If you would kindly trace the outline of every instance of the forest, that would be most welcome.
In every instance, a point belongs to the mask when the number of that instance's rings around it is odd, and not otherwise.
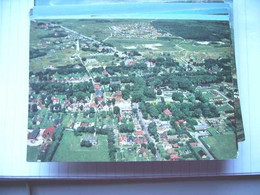
[[[184,20],[186,21],[178,20],[180,21],[164,20],[156,20],[151,23],[154,27],[164,32],[168,32],[172,34],[173,35],[182,37],[184,39],[190,39],[198,41],[220,41],[224,38],[230,40],[231,40],[230,33],[230,27],[228,22],[221,21],[215,22],[217,21],[211,22],[213,21],[197,21],[189,20],[191,21]]]

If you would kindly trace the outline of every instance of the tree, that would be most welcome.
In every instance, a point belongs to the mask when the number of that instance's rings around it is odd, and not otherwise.
[[[100,82],[101,81],[101,77],[99,76],[98,75],[95,79],[96,82]]]
[[[132,102],[137,102],[135,103],[140,102],[143,100],[144,100],[144,96],[142,92],[140,91],[138,91],[132,94]]]
[[[158,136],[156,123],[154,122],[153,122],[149,124],[148,127],[148,131],[151,135],[155,137]]]
[[[202,114],[202,112],[200,108],[198,108],[194,110],[193,115],[194,116],[198,118],[200,118],[200,117]]]
[[[116,101],[114,97],[112,100],[112,103],[114,106]]]
[[[120,114],[120,108],[118,106],[114,106],[113,113],[116,115]]]
[[[83,91],[79,91],[75,93],[75,95],[78,101],[79,100],[84,100],[86,97],[86,93],[82,92]]]
[[[97,103],[99,102],[97,98],[95,98],[94,102],[95,100],[95,104],[99,104]]]
[[[157,95],[162,95],[162,90],[159,88],[157,91]]]
[[[90,113],[94,114],[95,112],[95,111],[94,107],[91,107],[90,109]]]
[[[33,112],[37,112],[38,110],[37,105],[35,104],[32,105],[32,110]]]
[[[130,98],[130,91],[125,89],[125,90],[122,91],[122,97],[125,101],[126,100]]]
[[[128,122],[130,123],[122,124],[119,126],[119,131],[122,133],[130,133],[134,132],[134,126],[132,122]]]
[[[144,91],[144,95],[150,98],[156,98],[156,95],[153,89],[149,88],[146,88]]]
[[[148,113],[149,111],[149,113],[152,117],[157,118],[159,117],[159,112],[155,106],[151,105],[149,107]]]
[[[172,94],[172,98],[173,100],[183,102],[184,97],[182,93],[180,92],[173,92]]]

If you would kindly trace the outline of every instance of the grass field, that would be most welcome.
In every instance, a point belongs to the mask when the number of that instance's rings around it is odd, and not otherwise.
[[[210,92],[206,93],[203,94],[203,95],[206,99],[215,98],[216,96]]]
[[[207,146],[208,144],[209,149],[217,159],[221,160],[228,159],[236,158],[237,154],[237,150],[235,134],[233,132],[229,132],[227,133],[222,135],[218,135],[206,137],[202,137],[201,139]]]
[[[98,144],[89,148],[80,146],[80,139],[83,137],[88,136],[92,136],[89,134],[85,134],[85,133],[81,136],[75,136],[73,132],[67,131],[65,131],[63,137],[57,150],[53,157],[52,161],[72,161],[76,162],[91,161],[110,161],[109,155],[108,152],[107,140],[107,136],[103,135],[97,135],[98,139]]]
[[[72,122],[74,122],[74,117],[69,113],[67,113],[63,118],[62,122],[62,126],[65,127],[69,127]]]
[[[215,128],[208,128],[207,131],[209,131],[214,137],[214,135],[218,135],[218,134]]]
[[[233,108],[227,104],[226,105],[218,106],[217,109],[218,111],[222,111],[233,110]]]
[[[32,162],[36,162],[38,159],[39,149],[40,151],[40,146],[27,146],[27,161]]]

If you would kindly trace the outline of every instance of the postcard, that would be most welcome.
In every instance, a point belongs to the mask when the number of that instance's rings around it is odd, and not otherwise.
[[[87,19],[59,20],[52,19],[48,20],[31,20],[30,43],[29,108],[28,122],[27,161],[34,161],[85,162],[96,161],[173,161],[227,159],[236,158],[237,152],[236,129],[232,72],[233,61],[231,34],[229,22],[223,21],[182,20],[148,19]]]

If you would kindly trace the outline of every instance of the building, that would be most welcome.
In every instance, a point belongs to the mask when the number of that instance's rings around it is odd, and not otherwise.
[[[97,137],[95,136],[88,136],[84,138],[83,138],[81,142],[86,141],[84,142],[89,142],[93,145],[97,145],[98,143]]]
[[[135,132],[135,135],[138,136],[142,136],[144,134],[142,130],[139,130]]]
[[[124,145],[127,144],[127,140],[126,136],[122,135],[122,136],[118,138],[119,143],[120,145]]]
[[[40,132],[40,129],[38,128],[36,129],[34,129],[30,134],[29,132],[28,139],[36,140],[36,139]]]
[[[194,147],[198,145],[198,143],[196,142],[192,142],[188,144],[191,144],[189,145]]]
[[[171,116],[172,114],[172,113],[169,109],[165,109],[167,110],[164,110],[164,114],[167,116]]]
[[[146,138],[144,137],[139,137],[135,139],[135,143],[137,144],[146,143],[148,142]]]
[[[201,149],[198,153],[200,156],[200,157],[204,159],[208,157],[207,156]]]
[[[97,98],[98,97],[102,97],[103,96],[103,92],[101,90],[97,90],[95,94]]]
[[[170,160],[174,161],[178,161],[180,158],[178,154],[171,154],[170,156]]]
[[[205,124],[201,124],[203,125],[195,125],[194,127],[196,131],[203,131],[207,129],[209,127]]]
[[[94,87],[94,88],[98,90],[99,88],[100,90],[100,85],[99,84],[95,84]]]
[[[116,93],[115,91],[114,98],[117,100],[115,101],[120,101],[122,98],[122,92],[121,91],[117,91]]]
[[[169,140],[167,141],[178,141],[179,140],[178,135],[168,135],[167,139]]]
[[[49,138],[53,139],[53,135],[56,129],[54,126],[49,126],[51,127],[46,128],[44,132],[43,133],[43,137],[45,138]]]

